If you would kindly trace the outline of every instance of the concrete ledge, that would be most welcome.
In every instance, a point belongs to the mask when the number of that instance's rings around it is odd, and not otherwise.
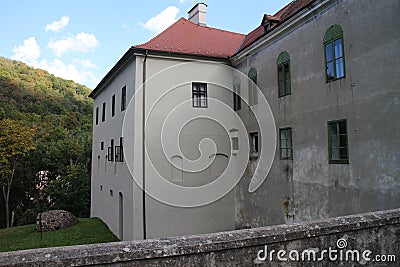
[[[178,264],[182,266],[195,265],[218,266],[203,261],[212,260],[216,262],[223,262],[225,266],[235,266],[239,261],[241,265],[253,264],[258,250],[263,248],[267,244],[280,247],[308,247],[318,245],[323,247],[328,239],[332,246],[335,239],[345,234],[358,240],[356,246],[370,246],[379,252],[392,252],[399,253],[400,209],[394,209],[385,211],[380,211],[288,225],[280,225],[249,229],[206,234],[136,241],[120,242],[39,249],[0,253],[0,266],[69,266],[98,265],[141,266],[145,265],[154,266],[160,265],[172,266]],[[368,240],[368,236],[378,232],[384,237],[390,239],[387,243],[382,240]],[[241,259],[235,259],[234,255],[240,255]],[[358,243],[361,239],[366,241],[362,244]],[[297,239],[301,242],[294,243]]]

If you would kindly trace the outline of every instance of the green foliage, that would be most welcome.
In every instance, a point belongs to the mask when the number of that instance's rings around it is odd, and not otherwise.
[[[6,226],[9,228],[10,224],[9,201],[11,192],[11,187],[14,181],[16,169],[21,160],[27,156],[28,152],[35,149],[36,147],[33,141],[35,133],[34,129],[24,125],[20,122],[9,119],[4,119],[0,121],[0,185],[2,189],[5,203],[5,212]]]
[[[76,166],[72,166],[68,168],[67,174],[51,181],[45,189],[44,193],[50,197],[52,201],[51,209],[57,209],[68,210],[78,217],[88,217],[90,214],[90,185],[89,181],[85,172],[85,167],[82,165],[78,165]],[[71,203],[74,205],[71,208]]]
[[[52,232],[44,232],[42,241],[40,238],[40,234],[35,229],[35,225],[29,225],[5,229],[0,229],[0,252],[39,248],[61,246],[88,244],[98,243],[113,242],[118,241],[117,238],[99,218],[87,218],[85,219],[79,219],[79,223],[72,227]]]
[[[4,119],[10,119],[21,125],[25,125],[35,129],[34,142],[36,149],[29,152],[15,170],[15,179],[10,197],[10,211],[15,211],[15,223],[26,221],[23,217],[27,210],[38,212],[57,207],[62,207],[78,216],[88,216],[90,204],[90,177],[93,100],[88,96],[92,90],[82,85],[56,77],[43,70],[32,68],[20,62],[0,57],[0,121]],[[61,197],[61,193],[67,193],[80,198],[72,201],[71,198]],[[0,199],[0,214],[4,214],[4,199]],[[5,226],[4,216],[0,216],[0,228]],[[73,183],[73,187],[68,186]]]

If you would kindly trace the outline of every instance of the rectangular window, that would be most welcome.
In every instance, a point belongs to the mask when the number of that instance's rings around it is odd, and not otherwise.
[[[235,84],[233,87],[234,92],[233,93],[233,99],[234,111],[237,111],[241,109],[241,105],[240,90],[240,84]]]
[[[114,161],[114,141],[115,140],[111,139],[111,145],[112,146],[108,147],[108,154],[107,152],[108,156],[107,154],[108,161]]]
[[[258,132],[253,132],[255,133],[250,133],[250,145],[251,147],[250,152],[253,153],[258,153],[259,151],[259,145]]]
[[[282,160],[293,159],[292,137],[292,128],[281,128],[283,129],[279,129],[279,133],[280,153],[280,159]]]
[[[192,83],[192,91],[193,107],[202,107],[206,108],[207,106],[207,84],[205,83]]]
[[[113,118],[115,115],[115,93],[112,97],[112,103],[111,114]]]
[[[126,86],[124,86],[122,87],[121,98],[121,111],[124,111],[126,108]]]
[[[287,95],[291,94],[290,76],[290,72],[289,61],[288,61],[278,66],[278,97],[286,96]]]
[[[328,122],[328,143],[329,163],[342,163],[349,164],[348,148],[347,125],[347,120],[336,121]]]
[[[99,107],[96,107],[96,115],[95,119],[96,125],[98,125],[99,119]]]
[[[115,161],[118,162],[123,162],[123,137],[120,137],[120,142],[119,146],[116,146],[115,149]]]
[[[239,142],[238,137],[233,137],[231,138],[232,146],[232,150],[234,151],[238,151],[239,149]]]
[[[100,149],[103,150],[104,150],[104,142],[101,142]]]
[[[257,84],[254,82],[249,81],[249,105],[252,106],[257,105],[258,103],[258,93]]]
[[[104,122],[106,118],[106,103],[104,102],[102,106],[102,122]]]
[[[325,44],[325,49],[326,71],[326,80],[327,82],[332,81],[336,79],[339,79],[345,76],[344,61],[343,44],[343,40],[341,37],[331,42]]]

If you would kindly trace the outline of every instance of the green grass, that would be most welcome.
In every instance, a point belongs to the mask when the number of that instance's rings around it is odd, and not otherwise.
[[[40,241],[40,233],[36,232],[35,225],[29,225],[4,229],[0,229],[0,252],[39,248],[75,245],[111,242],[118,241],[118,239],[99,218],[82,218],[82,219],[78,219],[79,223],[73,227],[51,232],[43,232],[43,239]]]

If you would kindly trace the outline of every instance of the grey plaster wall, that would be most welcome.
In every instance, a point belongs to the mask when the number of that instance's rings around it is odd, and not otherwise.
[[[0,266],[339,266],[356,266],[370,264],[367,266],[397,266],[400,259],[400,209],[382,211],[309,222],[265,227],[207,234],[158,239],[63,247],[0,253]],[[346,255],[348,250],[356,250],[362,253],[366,250],[372,251],[368,257],[372,260],[378,255],[383,255],[391,261],[381,262],[366,262],[361,256],[358,260],[333,260],[325,255],[321,261],[284,262],[278,261],[276,256],[272,256],[273,261],[263,259],[263,252],[266,248],[269,252],[283,250],[288,252],[296,250],[301,253],[305,250],[312,250],[319,254],[330,248],[337,251],[335,255]],[[338,241],[343,242],[338,248]],[[351,255],[346,259],[353,259]]]
[[[140,221],[140,213],[133,210],[132,205],[126,205],[137,201],[139,195],[131,177],[125,161],[123,162],[108,161],[107,157],[108,147],[111,147],[111,140],[114,140],[114,146],[119,146],[122,135],[122,128],[121,126],[125,116],[126,110],[121,111],[121,102],[122,88],[126,85],[126,106],[135,95],[135,79],[136,59],[131,59],[124,68],[120,71],[119,75],[110,81],[105,90],[95,97],[94,102],[93,134],[92,155],[91,190],[91,217],[100,217],[121,240],[131,240],[135,238],[141,238],[134,231],[134,226],[139,229]],[[130,143],[128,138],[125,138],[125,144],[123,148],[129,152],[133,147],[133,143]],[[115,115],[112,117],[111,108],[112,95],[115,95]],[[103,103],[106,103],[105,121],[102,120]],[[99,108],[99,114],[98,123],[96,126],[96,109]],[[120,193],[122,196],[124,205],[120,209]],[[104,149],[100,149],[102,141],[104,145]]]
[[[258,73],[258,85],[270,104],[276,121],[277,133],[279,128],[292,127],[293,160],[279,160],[279,144],[272,169],[264,183],[255,193],[248,193],[247,189],[253,169],[257,163],[257,158],[250,159],[247,171],[237,189],[236,219],[237,229],[310,220],[399,207],[400,199],[400,126],[400,33],[397,29],[400,24],[400,2],[396,0],[375,1],[371,0],[317,1],[264,37],[255,44],[233,58],[234,66],[245,74],[254,66]],[[332,24],[340,24],[343,30],[346,77],[329,83],[325,83],[323,36]],[[328,164],[328,136],[327,121],[347,119],[349,151],[349,164]],[[291,95],[278,98],[277,65],[278,54],[286,50],[290,54]],[[246,120],[249,131],[256,127],[255,123],[246,118],[248,110],[244,108],[239,113]]]

